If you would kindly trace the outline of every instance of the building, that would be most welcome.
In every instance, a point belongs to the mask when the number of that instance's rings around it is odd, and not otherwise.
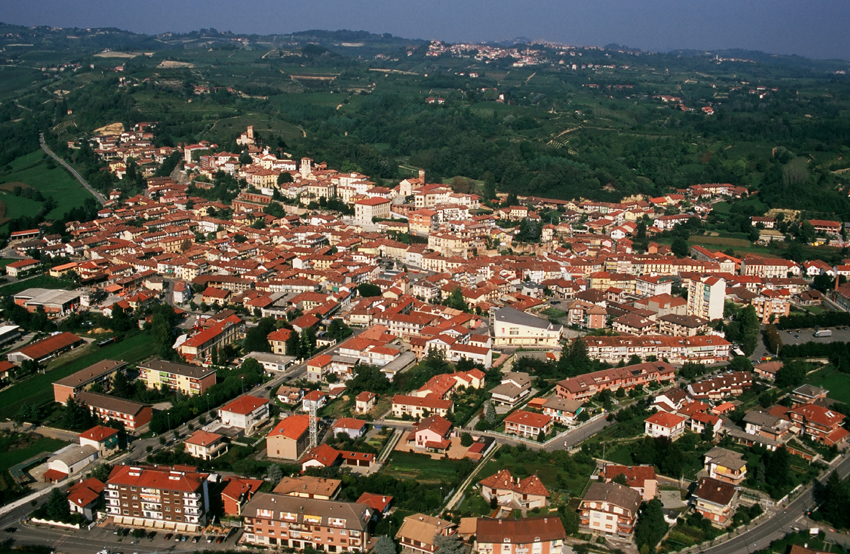
[[[112,421],[118,421],[124,424],[125,428],[129,431],[135,430],[149,422],[152,416],[152,406],[103,394],[84,391],[77,394],[76,400],[88,407],[92,414],[105,422]]]
[[[245,543],[256,546],[292,548],[299,551],[308,547],[327,552],[364,552],[369,541],[368,523],[371,518],[371,511],[366,505],[349,502],[304,498],[271,493],[256,493],[242,509]]]
[[[520,519],[500,519],[478,518],[476,522],[475,539],[472,550],[477,554],[561,554],[566,536],[565,530],[559,517],[549,516],[539,516]]]
[[[503,375],[500,384],[491,389],[491,403],[514,407],[530,394],[531,390],[531,378],[529,374],[522,372],[510,372]]]
[[[651,437],[664,437],[674,441],[681,436],[685,430],[685,425],[688,418],[677,414],[673,414],[662,411],[659,411],[645,419],[645,434]]]
[[[545,436],[551,431],[553,423],[553,418],[547,415],[530,412],[523,410],[518,410],[508,415],[504,420],[505,426],[505,433],[510,434],[516,434],[525,438],[536,439],[542,435]]]
[[[801,429],[801,433],[828,446],[833,446],[845,441],[850,432],[842,426],[845,416],[822,406],[815,404],[805,404],[796,406],[789,411],[789,415],[792,421]]]
[[[341,433],[345,434],[352,439],[359,439],[365,435],[367,427],[365,421],[354,418],[347,417],[343,417],[336,420],[333,425],[333,434],[336,436]]]
[[[742,454],[719,447],[714,447],[705,454],[704,465],[705,470],[711,478],[728,483],[735,486],[740,486],[745,480],[747,473],[747,466]]]
[[[691,315],[710,320],[722,319],[724,309],[726,289],[726,283],[725,279],[709,275],[705,275],[697,279],[690,279],[688,287],[688,294],[687,315]]]
[[[59,380],[53,383],[54,401],[64,404],[70,398],[74,398],[78,392],[90,387],[96,383],[101,385],[107,392],[111,387],[111,383],[115,373],[122,371],[127,367],[127,362],[112,360],[103,360],[80,371]]]
[[[105,487],[102,482],[94,478],[90,478],[73,485],[69,488],[66,495],[68,499],[71,512],[81,514],[89,520],[95,520],[95,511]]]
[[[112,522],[116,525],[199,533],[205,527],[209,510],[208,474],[186,467],[176,468],[120,465],[113,468],[105,485],[106,513],[112,517]]]
[[[640,493],[643,500],[648,502],[657,496],[658,492],[658,480],[653,466],[638,466],[606,465],[603,469],[602,475],[606,483],[612,481],[619,475],[624,476],[628,487]]]
[[[98,452],[98,457],[102,458],[106,458],[119,449],[119,430],[112,428],[98,425],[78,435],[80,446],[90,446]]]
[[[422,419],[416,424],[413,431],[408,436],[408,442],[413,442],[416,449],[423,449],[431,451],[444,451],[448,449],[451,443],[450,437],[453,424],[446,419],[438,415],[434,415]]]
[[[12,277],[17,278],[28,272],[38,270],[41,266],[41,262],[33,259],[26,259],[22,260],[16,261],[6,265],[6,274]]]
[[[613,482],[607,483],[596,482],[591,484],[579,507],[580,527],[582,531],[592,533],[596,532],[628,538],[632,536],[641,502],[641,494],[635,490]]]
[[[547,399],[543,405],[543,413],[551,418],[556,422],[564,426],[571,426],[576,424],[576,418],[582,410],[583,401],[565,399],[555,395]]]
[[[628,360],[633,354],[643,357],[654,356],[659,359],[665,359],[672,364],[691,362],[708,365],[727,361],[732,344],[717,335],[699,335],[691,337],[676,337],[661,335],[648,335],[643,337],[627,336],[586,336],[581,339],[587,344],[588,354],[590,358],[614,364]]]
[[[432,554],[436,551],[435,538],[438,535],[449,537],[457,532],[456,524],[435,517],[417,513],[406,517],[395,536],[404,550],[406,548],[425,554]]]
[[[292,460],[298,460],[303,454],[309,445],[309,416],[300,414],[290,416],[280,421],[269,433],[266,438],[267,454],[268,458],[280,458]]]
[[[745,371],[728,373],[693,383],[688,385],[687,390],[690,397],[696,400],[719,400],[728,396],[736,396],[741,394],[746,390],[752,387],[753,381],[751,372]]]
[[[708,477],[703,477],[698,481],[698,485],[692,496],[692,502],[697,512],[707,519],[711,521],[713,525],[723,528],[732,516],[738,496],[738,489],[731,484]]]
[[[81,300],[82,294],[78,291],[70,291],[59,289],[30,288],[15,294],[13,298],[15,304],[23,307],[32,314],[40,308],[51,318],[63,316],[77,309],[81,304]]]
[[[375,406],[377,399],[377,395],[371,392],[363,391],[356,396],[355,401],[355,413],[364,414],[370,412]]]
[[[390,217],[391,200],[378,197],[370,197],[370,198],[358,201],[354,203],[355,213],[355,224],[362,226],[369,226],[373,224],[373,218],[386,219]]]
[[[84,469],[97,458],[98,452],[94,447],[71,444],[53,453],[49,458],[46,465],[48,469],[43,475],[44,480],[50,482],[57,482],[79,472]]]
[[[138,365],[139,373],[139,379],[146,383],[147,388],[160,388],[164,385],[170,389],[178,391],[186,395],[201,395],[216,382],[216,370],[212,367],[206,368],[198,366],[155,359]]]
[[[504,469],[478,482],[481,495],[487,501],[491,503],[494,499],[499,506],[507,506],[517,509],[524,509],[543,508],[547,506],[550,494],[537,475],[533,475],[524,479],[514,478],[508,469]]]
[[[269,401],[268,400],[249,395],[243,395],[228,403],[218,410],[218,415],[221,420],[223,425],[244,430],[246,435],[250,435],[255,429],[258,426],[269,419],[270,413]]]
[[[556,386],[556,394],[563,399],[585,401],[599,392],[607,389],[616,390],[620,388],[631,390],[638,386],[644,386],[653,383],[660,383],[673,381],[676,376],[676,368],[670,364],[662,361],[641,363],[618,368],[606,369],[574,377],[558,382]]]
[[[323,478],[304,475],[296,477],[284,477],[273,490],[274,493],[305,498],[313,498],[327,500],[334,499],[340,491],[341,481],[336,479]]]
[[[444,417],[451,411],[453,403],[449,400],[443,400],[432,396],[424,397],[398,395],[394,395],[392,401],[392,413],[395,418],[403,418],[405,415],[412,419],[416,420],[431,415],[437,415]]]
[[[190,456],[204,460],[210,460],[218,457],[228,451],[228,444],[224,442],[223,435],[212,433],[202,430],[196,430],[190,437],[185,440],[185,447]]]
[[[827,402],[828,390],[808,384],[805,384],[798,387],[792,391],[791,398],[793,404],[811,404]]]
[[[63,332],[48,337],[32,343],[8,354],[7,358],[11,363],[20,364],[26,360],[30,360],[41,363],[58,356],[77,347],[84,345],[85,341],[81,338],[68,332]]]
[[[263,480],[241,478],[233,477],[225,478],[225,485],[220,495],[225,515],[240,516],[246,503],[250,500],[263,484]]]
[[[493,346],[497,347],[554,348],[559,347],[563,327],[511,307],[506,307],[498,309],[491,310],[490,327],[493,339]]]

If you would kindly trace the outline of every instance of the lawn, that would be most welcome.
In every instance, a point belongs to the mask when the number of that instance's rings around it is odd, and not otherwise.
[[[84,347],[85,354],[67,363],[58,360],[59,367],[45,373],[36,375],[0,392],[0,418],[11,418],[17,414],[23,404],[38,406],[51,401],[53,397],[52,383],[73,373],[104,359],[117,359],[132,363],[143,359],[151,354],[150,337],[144,333],[139,333],[120,342],[109,345],[103,348],[99,348],[94,344]]]
[[[44,197],[52,196],[58,206],[46,215],[47,219],[60,217],[71,208],[82,206],[85,199],[91,195],[72,177],[63,169],[55,164],[51,169],[45,159],[47,155],[39,150],[10,162],[11,170],[0,173],[0,185],[9,183],[9,186],[0,186],[0,199],[6,206],[6,218],[35,215],[41,206],[40,202],[13,195],[11,183],[22,183],[40,191]]]
[[[48,275],[40,275],[35,277],[13,283],[0,287],[0,296],[4,296],[13,295],[30,288],[61,289],[70,289],[74,287],[74,283],[68,280],[55,278]]]
[[[26,461],[26,460],[43,452],[52,452],[69,444],[64,441],[33,434],[29,435],[18,434],[4,437],[0,441],[0,449],[5,453],[0,459],[0,471],[5,471],[17,464]]]
[[[456,461],[444,459],[434,460],[429,455],[401,452],[393,452],[381,473],[401,479],[413,479],[420,482],[437,484],[446,483],[454,484],[460,482],[468,473],[472,466],[468,461]]]
[[[828,390],[828,397],[842,403],[850,404],[850,376],[837,370],[832,366],[828,366],[810,374],[807,379],[808,384],[814,385]]]

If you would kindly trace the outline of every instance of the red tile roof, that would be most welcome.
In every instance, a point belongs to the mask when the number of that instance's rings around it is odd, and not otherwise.
[[[199,472],[194,468],[183,466],[178,469],[170,469],[166,467],[138,467],[122,465],[113,468],[107,481],[107,485],[112,484],[182,492],[195,492],[202,488],[208,474]]]
[[[378,512],[383,512],[389,505],[392,501],[393,497],[374,493],[364,492],[356,501],[356,503],[366,505]]]
[[[59,334],[48,337],[24,347],[16,351],[34,360],[39,360],[58,351],[69,347],[84,340],[79,337],[68,332],[64,332]]]
[[[291,439],[296,440],[309,430],[309,416],[304,414],[299,414],[290,416],[280,421],[268,434],[266,438],[281,435]]]
[[[244,395],[235,399],[221,408],[221,411],[229,412],[244,415],[250,414],[259,407],[269,403],[269,400],[249,395]]]
[[[529,412],[522,410],[518,410],[508,415],[504,420],[505,423],[512,423],[518,425],[524,425],[536,428],[542,428],[551,422],[552,418],[546,415]]]
[[[81,508],[89,505],[98,499],[105,488],[103,483],[93,477],[70,487],[67,493],[68,500]]]
[[[101,442],[117,434],[119,430],[99,425],[98,425],[80,434],[79,437],[85,439]]]
[[[654,414],[645,419],[645,422],[671,429],[684,422],[688,418],[681,416],[661,411]]]

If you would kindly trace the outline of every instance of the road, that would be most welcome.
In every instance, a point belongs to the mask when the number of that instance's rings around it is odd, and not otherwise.
[[[753,552],[765,548],[774,540],[781,538],[787,533],[793,531],[792,527],[801,527],[794,522],[804,518],[805,512],[815,504],[812,492],[812,485],[810,485],[782,511],[769,518],[759,525],[717,546],[700,551],[704,554],[735,554],[745,552]],[[850,456],[845,456],[835,469],[843,479],[850,471]],[[825,477],[822,482],[826,481]]]
[[[64,167],[68,171],[91,193],[100,204],[102,206],[106,204],[106,200],[104,196],[98,192],[72,167],[54,153],[50,149],[46,144],[44,140],[43,133],[39,132],[39,140],[42,150],[54,159],[58,163]]]

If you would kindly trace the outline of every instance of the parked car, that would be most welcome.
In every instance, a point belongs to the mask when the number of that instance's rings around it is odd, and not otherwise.
[[[217,538],[215,542],[218,543],[222,543],[224,539],[225,538],[221,536],[217,537]]]
[[[164,536],[164,538],[167,542],[168,541],[172,539],[173,535],[173,533],[169,533]]]

